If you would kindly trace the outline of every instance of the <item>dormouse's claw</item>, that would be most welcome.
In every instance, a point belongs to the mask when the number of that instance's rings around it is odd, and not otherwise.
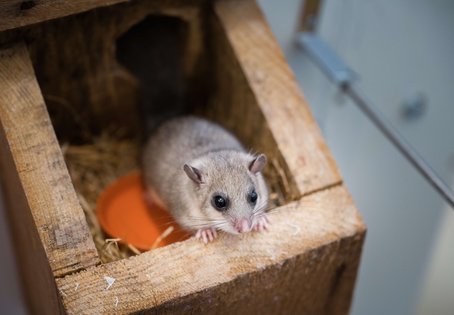
[[[214,240],[214,236],[213,235],[212,230],[207,230],[208,237],[210,242]]]
[[[217,237],[217,233],[215,229],[213,228],[209,228],[205,229],[198,229],[195,235],[196,238],[201,240],[206,244],[207,244],[212,241]]]
[[[271,224],[270,221],[266,215],[265,214],[264,218],[267,224]]]
[[[268,219],[266,215],[261,215],[257,220],[254,227],[253,226],[254,231],[261,232],[267,230],[268,230],[269,219]]]

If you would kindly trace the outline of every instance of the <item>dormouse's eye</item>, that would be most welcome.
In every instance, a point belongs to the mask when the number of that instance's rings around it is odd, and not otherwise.
[[[257,200],[258,196],[255,190],[253,190],[250,194],[249,192],[248,199],[250,203],[255,205]]]
[[[224,211],[227,209],[229,202],[228,198],[225,197],[220,195],[215,195],[212,200],[212,204],[215,208],[216,210],[220,211]]]

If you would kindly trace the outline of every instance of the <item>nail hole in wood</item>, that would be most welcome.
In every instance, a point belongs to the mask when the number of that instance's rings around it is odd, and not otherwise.
[[[36,3],[33,1],[23,1],[20,5],[20,10],[28,10],[36,6]]]

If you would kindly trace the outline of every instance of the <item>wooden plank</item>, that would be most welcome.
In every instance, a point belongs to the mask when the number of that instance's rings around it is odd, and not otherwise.
[[[147,19],[151,20],[165,17],[179,19],[185,26],[184,50],[181,54],[185,57],[183,68],[188,90],[191,90],[199,74],[200,56],[203,51],[203,44],[201,18],[201,7],[196,3],[200,0],[167,0],[163,1],[133,1],[112,6],[100,8],[81,14],[40,24],[23,33],[29,49],[39,83],[59,139],[81,142],[91,141],[92,137],[104,130],[119,130],[130,137],[140,133],[143,121],[139,115],[141,109],[139,105],[143,90],[152,95],[161,87],[152,76],[156,73],[161,73],[165,68],[165,58],[158,55],[159,49],[153,50],[158,40],[145,26],[142,35],[134,41],[131,50],[145,52],[149,52],[149,60],[143,64],[142,71],[148,74],[145,79],[130,72],[117,56],[119,47],[117,40],[123,36],[131,29]],[[150,67],[157,64],[154,71]],[[158,64],[155,59],[164,61]]]
[[[256,96],[250,85],[238,59],[233,50],[225,31],[218,18],[212,13],[209,20],[210,46],[212,66],[210,76],[212,78],[211,85],[208,89],[213,91],[203,114],[207,115],[209,119],[216,121],[234,133],[248,149],[252,149],[266,154],[270,162],[265,169],[268,184],[273,192],[278,192],[280,198],[287,201],[299,199],[302,194],[297,186],[284,158],[269,127]]]
[[[90,10],[98,7],[107,6],[117,3],[126,2],[128,0],[80,0],[76,1],[60,0],[0,0],[0,32],[6,30],[12,29],[29,25],[70,15]]]
[[[347,314],[349,308],[365,231],[365,226],[344,186],[337,187],[312,194],[278,209],[270,214],[272,224],[269,232],[239,236],[220,235],[219,239],[206,246],[194,239],[157,249],[132,258],[98,266],[57,280],[57,284],[61,292],[64,306],[68,314],[124,314],[149,309],[149,313],[168,314],[181,314],[189,312],[200,314]],[[108,285],[105,276],[115,279],[112,285]]]
[[[240,115],[247,115],[250,102],[256,101],[261,109],[265,122],[260,122],[260,126],[266,126],[271,132],[274,141],[269,141],[276,151],[281,152],[283,159],[282,166],[287,173],[287,177],[292,178],[300,195],[302,195],[337,184],[341,179],[333,159],[310,112],[309,107],[302,95],[295,79],[271,31],[258,7],[253,0],[221,0],[213,3],[218,22],[214,21],[213,26],[216,53],[213,58],[221,59],[218,63],[221,67],[224,62],[222,70],[216,69],[220,76],[226,75],[228,79],[222,81],[226,87],[217,101],[222,102],[226,99],[231,102]],[[250,128],[252,132],[250,137],[260,137],[261,132],[267,131],[266,130]],[[253,123],[254,119],[261,120],[260,115],[251,112],[247,123]],[[220,23],[221,31],[217,31],[216,23]],[[233,51],[234,56],[229,56],[229,50]],[[228,38],[223,43],[222,37]]]
[[[8,144],[6,140],[5,132],[0,123],[0,178],[2,182],[2,191],[5,197],[6,213],[9,220],[10,230],[14,243],[13,247],[20,277],[22,293],[30,314],[55,314],[62,313],[61,301],[58,294],[53,274],[44,248],[37,230],[17,171],[14,171],[16,167],[11,152],[8,148]]]
[[[37,83],[27,49],[21,44],[0,50],[0,120],[3,132],[2,136],[5,144],[1,149],[12,159],[9,167],[4,170],[3,176],[16,179],[14,189],[6,182],[10,194],[16,198],[12,202],[17,201],[18,206],[9,209],[9,211],[20,212],[25,216],[31,211],[34,223],[26,228],[32,230],[36,229],[47,257],[54,276],[61,276],[97,264],[99,259],[82,210],[80,206],[73,187],[41,93]],[[38,243],[31,232],[26,238],[32,244]],[[27,246],[27,242],[23,239],[19,246]]]

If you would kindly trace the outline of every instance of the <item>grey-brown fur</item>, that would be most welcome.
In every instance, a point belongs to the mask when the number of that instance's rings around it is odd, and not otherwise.
[[[180,225],[189,230],[205,229],[210,227],[220,229],[232,233],[238,233],[233,226],[235,221],[244,218],[250,218],[250,228],[254,227],[259,217],[263,215],[268,201],[268,193],[264,179],[260,171],[266,161],[265,156],[261,156],[261,164],[257,162],[256,156],[247,153],[237,139],[230,133],[221,127],[204,119],[188,116],[170,120],[161,125],[150,137],[145,148],[143,158],[144,179],[147,189],[157,195],[169,210]],[[231,208],[224,212],[219,212],[212,205],[212,196],[216,193],[226,194],[230,199]],[[200,171],[202,184],[197,182],[197,174],[183,171],[185,164]],[[248,194],[253,187],[257,191],[258,198],[255,206],[248,201]],[[255,161],[255,168],[250,165]]]

